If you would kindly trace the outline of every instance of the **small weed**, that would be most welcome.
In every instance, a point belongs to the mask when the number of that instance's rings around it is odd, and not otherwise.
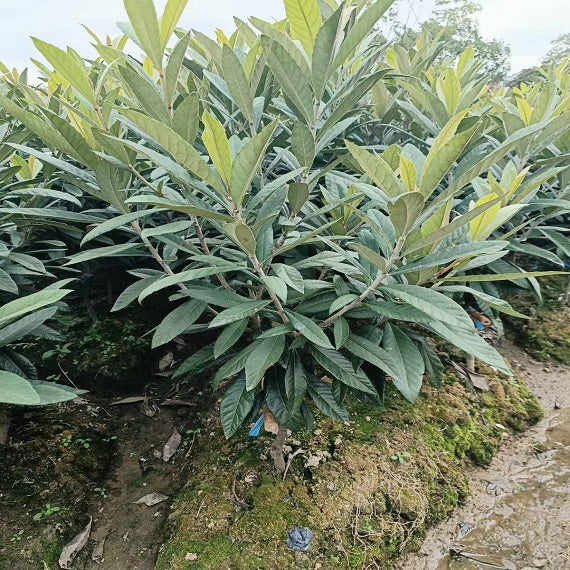
[[[25,530],[20,530],[12,535],[10,539],[10,542],[14,543],[19,542],[23,539]]]
[[[404,451],[406,452],[398,452],[392,455],[391,458],[393,461],[397,461],[401,464],[405,463],[411,456],[410,452]]]
[[[63,447],[69,447],[73,445],[76,445],[85,449],[89,449],[93,440],[90,438],[82,438],[76,437],[75,439],[71,436],[67,436],[61,439],[60,445]]]
[[[61,508],[56,506],[51,506],[50,504],[46,504],[43,510],[38,512],[32,516],[34,521],[39,521],[52,515],[62,510]]]
[[[94,487],[94,492],[98,494],[103,498],[105,499],[109,496],[105,487],[96,487],[95,489]]]

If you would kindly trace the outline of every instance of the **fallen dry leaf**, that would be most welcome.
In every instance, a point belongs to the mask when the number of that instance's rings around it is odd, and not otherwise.
[[[115,402],[112,402],[110,405],[112,406],[125,404],[129,404],[141,402],[145,400],[145,396],[135,396],[133,397],[128,397]]]
[[[172,352],[170,352],[161,358],[158,364],[159,371],[163,372],[164,371],[168,368],[172,366],[174,362],[174,356]]]
[[[106,533],[96,545],[92,553],[91,560],[97,564],[100,564],[104,562],[104,548],[107,537],[114,531],[111,530]]]
[[[276,435],[279,430],[279,425],[273,414],[268,410],[264,415],[264,428],[266,432],[272,433]]]
[[[79,552],[84,548],[88,541],[91,531],[92,519],[90,516],[89,522],[85,528],[77,535],[63,548],[58,561],[61,569],[69,569],[72,562]]]
[[[174,455],[178,449],[182,441],[182,437],[178,430],[175,428],[170,437],[164,446],[162,457],[164,462],[168,462]]]
[[[198,557],[196,553],[192,553],[188,552],[187,554],[186,552],[185,559],[187,561],[193,561],[197,560]]]
[[[133,504],[143,504],[150,507],[155,505],[168,499],[169,497],[165,495],[158,493],[155,492],[147,494],[138,500]]]

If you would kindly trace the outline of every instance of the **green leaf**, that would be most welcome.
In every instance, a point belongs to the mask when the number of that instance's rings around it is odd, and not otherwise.
[[[317,407],[323,414],[334,419],[339,422],[346,423],[350,421],[349,415],[345,408],[336,401],[332,391],[331,385],[313,376],[309,376],[307,387],[309,394]]]
[[[254,256],[256,252],[256,239],[251,229],[241,221],[236,221],[236,222],[224,224],[224,228],[228,235],[250,256]]]
[[[344,356],[335,350],[324,348],[314,345],[309,345],[309,350],[317,362],[335,378],[344,384],[350,387],[365,393],[377,396],[377,393],[374,387],[363,371],[354,372],[351,364]]]
[[[199,125],[199,107],[200,101],[197,93],[192,93],[183,100],[175,109],[172,120],[172,126],[176,133],[182,137],[188,144],[192,145],[196,138]]]
[[[332,349],[333,347],[323,330],[311,319],[307,317],[285,309],[285,311],[295,329],[301,333],[306,338],[313,343],[319,346]]]
[[[63,385],[50,382],[35,380],[30,380],[31,385],[40,398],[40,405],[48,405],[67,401],[75,398],[82,394],[86,393],[86,391],[77,389]]]
[[[66,266],[75,265],[84,262],[103,257],[126,256],[147,256],[148,254],[139,249],[139,244],[135,243],[127,243],[125,244],[115,245],[96,248],[76,254],[70,257],[70,261],[65,264]]]
[[[400,158],[400,175],[405,185],[409,192],[413,192],[416,187],[417,171],[415,166],[413,162],[405,157],[401,153]]]
[[[300,272],[295,268],[289,265],[276,263],[271,265],[272,271],[293,289],[303,294],[304,292],[304,280]]]
[[[33,388],[30,381],[10,372],[4,371],[0,371],[0,402],[5,404],[26,405],[39,405],[41,402],[40,396]]]
[[[385,193],[390,198],[395,198],[402,194],[403,190],[394,172],[387,162],[380,157],[360,147],[349,141],[345,141],[347,148],[362,170],[372,179],[373,183]]]
[[[122,291],[112,308],[111,312],[119,311],[126,307],[137,299],[142,291],[150,285],[164,276],[161,272],[156,275],[142,279],[132,284]]]
[[[250,301],[234,307],[231,307],[219,313],[212,321],[209,326],[210,328],[224,326],[235,321],[247,318],[255,314],[272,302],[268,300],[262,301]]]
[[[334,332],[335,348],[338,350],[343,346],[349,336],[350,332],[348,321],[344,317],[340,317],[335,320],[334,325]]]
[[[333,59],[335,55],[335,46],[337,37],[340,31],[341,19],[343,11],[343,6],[340,6],[324,23],[318,32],[315,41],[312,62],[312,82],[315,94],[317,100],[320,101],[323,97],[327,83],[331,75],[331,67]]]
[[[80,245],[82,246],[93,239],[111,231],[126,225],[131,222],[146,216],[149,216],[161,210],[155,209],[133,212],[117,216],[98,224],[83,237]]]
[[[187,379],[192,379],[197,373],[202,371],[207,364],[214,360],[214,354],[213,347],[210,345],[199,350],[193,354],[181,364],[176,370],[172,378],[178,378],[183,377]]]
[[[460,275],[449,277],[440,278],[439,281],[445,282],[449,281],[472,282],[479,282],[511,280],[524,279],[536,277],[541,277],[555,275],[562,275],[567,274],[567,272],[561,271],[536,271],[534,272],[520,272],[514,273],[492,274],[493,273],[477,275]]]
[[[152,340],[152,348],[156,348],[169,342],[182,333],[200,317],[207,307],[206,303],[196,300],[190,300],[169,313],[161,322],[155,330]]]
[[[168,0],[162,17],[160,23],[160,30],[161,52],[164,52],[169,40],[173,33],[188,3],[188,0]]]
[[[186,204],[178,202],[172,199],[165,198],[152,195],[139,195],[126,200],[125,203],[131,204],[146,204],[183,213],[200,218],[219,220],[227,222],[232,220],[231,217],[221,213],[196,207]],[[150,210],[149,213],[153,213],[160,210]]]
[[[542,229],[541,232],[553,243],[562,251],[564,256],[570,257],[570,238],[567,237],[559,232],[551,230]]]
[[[241,374],[227,389],[223,396],[220,408],[221,421],[224,432],[227,439],[234,435],[250,412],[253,407],[255,399],[255,392],[247,390],[246,385],[245,377]]]
[[[301,358],[296,351],[292,351],[292,354],[285,372],[284,381],[289,407],[292,412],[299,410],[304,398],[307,388],[307,374]]]
[[[18,286],[12,278],[7,272],[0,268],[0,290],[3,291],[14,294],[18,294]]]
[[[59,301],[72,291],[68,289],[47,289],[19,298],[0,307],[0,324],[1,324],[25,314],[35,311]]]
[[[92,105],[96,104],[93,86],[89,80],[87,72],[77,61],[73,56],[61,49],[53,45],[36,38],[32,38],[33,43],[38,50],[54,68],[58,74],[62,76],[74,89]]]
[[[294,214],[298,213],[307,201],[310,193],[308,184],[304,183],[297,182],[289,184],[288,190],[288,199],[291,210]]]
[[[415,402],[421,388],[425,366],[423,358],[417,347],[409,337],[399,329],[387,323],[384,330],[383,341],[383,346],[396,364],[397,370],[397,375],[392,376],[393,383],[403,396],[410,402]]]
[[[273,276],[266,276],[261,279],[266,286],[266,287],[273,292],[285,303],[287,302],[287,285],[281,278]]]
[[[333,61],[331,68],[333,72],[346,62],[346,60],[352,57],[360,44],[370,31],[377,25],[378,21],[395,0],[373,0],[368,7],[357,19],[343,41]]]
[[[292,37],[300,41],[308,56],[312,57],[315,40],[318,32],[321,26],[322,16],[316,0],[284,0],[285,7],[287,18],[289,22]]]
[[[388,211],[390,216],[390,220],[394,227],[398,236],[406,236],[409,231],[418,220],[419,216],[422,211],[424,204],[424,198],[420,192],[407,192],[396,199],[394,202],[388,203]]]
[[[254,95],[241,63],[234,51],[228,45],[224,45],[222,49],[222,70],[224,79],[227,83],[228,87],[233,99],[242,113],[250,123],[253,123],[253,105]]]
[[[299,430],[304,426],[305,422],[300,410],[300,404],[296,407],[290,405],[283,378],[283,370],[279,367],[273,367],[268,372],[265,379],[265,394],[267,406],[281,426],[291,430]]]
[[[281,335],[264,339],[260,341],[249,355],[245,363],[245,373],[247,390],[252,390],[258,386],[264,376],[266,371],[272,366],[277,363],[285,349],[285,336]]]
[[[46,321],[52,317],[57,311],[57,307],[50,307],[35,311],[31,314],[29,314],[8,325],[4,326],[0,329],[0,347],[5,346],[12,342],[20,340],[24,337],[32,333]]]
[[[214,356],[216,359],[223,355],[243,336],[248,324],[248,319],[246,318],[239,321],[236,321],[228,325],[220,334],[216,340],[214,347]]]
[[[139,296],[139,301],[141,302],[150,295],[156,292],[172,286],[191,281],[202,279],[202,278],[235,270],[237,266],[229,264],[224,264],[211,267],[206,267],[191,269],[175,274],[164,277],[155,282],[142,291]]]
[[[212,115],[205,111],[201,118],[204,125],[204,130],[202,136],[202,140],[214,165],[227,188],[231,188],[230,183],[232,167],[232,161],[228,139],[223,125]]]
[[[259,167],[265,155],[266,150],[277,125],[276,120],[248,141],[240,150],[237,154],[234,161],[233,167],[231,167],[230,190],[233,201],[238,208],[241,207],[244,198]]]
[[[274,42],[270,46],[269,60],[269,64],[271,71],[281,86],[286,97],[294,108],[294,110],[302,116],[307,124],[311,124],[313,120],[313,96],[311,88],[302,70],[299,66],[281,44]]]
[[[470,332],[437,321],[433,321],[427,328],[428,328],[445,340],[469,354],[470,354],[511,377],[512,372],[500,354],[491,346],[480,337],[474,329]]]
[[[191,143],[187,141],[179,134],[166,125],[157,120],[142,113],[136,111],[121,109],[121,114],[125,116],[130,122],[130,124],[123,119],[122,121],[131,127],[138,127],[138,130],[143,138],[149,138],[157,143],[175,158],[177,162],[186,168],[200,179],[202,179],[215,189],[221,194],[225,194],[219,179],[200,155],[193,147]],[[121,120],[121,115],[117,116]]]
[[[296,121],[293,127],[291,138],[291,148],[301,167],[309,168],[312,166],[316,152],[314,135],[310,129],[303,123],[299,121]]]
[[[162,36],[154,4],[152,0],[124,0],[124,5],[133,29],[142,48],[149,57],[156,69],[162,70],[163,46],[161,40]],[[164,32],[166,36],[167,27],[169,24],[165,24]],[[170,24],[176,24],[171,20]]]
[[[379,270],[384,271],[386,270],[386,259],[376,252],[363,245],[359,243],[352,243],[348,245],[352,249],[356,251],[361,255],[368,261],[378,268]]]
[[[454,327],[458,327],[468,331],[473,331],[473,324],[470,318],[462,307],[450,298],[432,289],[424,287],[412,285],[402,285],[394,284],[389,286],[383,286],[379,287],[379,291],[386,292],[397,297],[406,303],[418,309],[431,317],[440,321],[451,323]]]

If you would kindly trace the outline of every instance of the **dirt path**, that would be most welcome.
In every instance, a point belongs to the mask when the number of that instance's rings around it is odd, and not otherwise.
[[[521,374],[546,411],[545,419],[520,436],[507,436],[500,451],[488,468],[473,468],[470,473],[471,495],[463,506],[455,510],[449,519],[431,529],[419,553],[404,557],[397,566],[397,570],[485,570],[490,568],[512,570],[570,570],[570,368],[536,362],[511,342],[503,342],[499,348]]]

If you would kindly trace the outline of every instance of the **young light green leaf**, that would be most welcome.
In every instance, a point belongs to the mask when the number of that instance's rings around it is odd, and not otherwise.
[[[204,131],[202,135],[202,139],[212,161],[224,183],[229,190],[231,186],[230,183],[232,167],[232,161],[228,139],[223,125],[212,115],[206,111],[202,116],[202,121],[204,125]]]
[[[161,33],[157,16],[154,4],[152,0],[124,0],[124,5],[134,32],[142,48],[149,57],[156,69],[162,71],[163,46],[161,40]],[[167,24],[165,24],[165,35],[166,33]]]
[[[308,56],[312,57],[315,40],[321,25],[322,16],[318,5],[317,0],[284,0],[285,8],[287,17],[291,30],[292,37],[300,41]]]

